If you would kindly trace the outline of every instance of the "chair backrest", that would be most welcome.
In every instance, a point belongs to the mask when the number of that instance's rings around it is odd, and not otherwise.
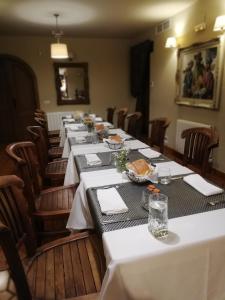
[[[37,126],[39,126],[43,128],[44,129],[43,132],[45,140],[47,147],[49,147],[48,132],[48,124],[46,119],[44,118],[39,117],[35,117],[34,119]]]
[[[125,124],[125,120],[128,110],[127,108],[122,108],[118,110],[117,113],[117,127],[123,129],[124,131]]]
[[[158,146],[160,150],[161,153],[164,153],[164,141],[166,130],[170,124],[170,121],[166,118],[157,118],[150,121],[149,120],[149,124],[151,124],[150,138],[149,140],[150,146]]]
[[[27,299],[28,300],[32,299],[24,270],[18,252],[22,245],[24,245],[28,256],[33,256],[36,249],[36,239],[29,216],[28,216],[22,189],[23,185],[23,181],[15,175],[10,175],[8,176],[0,176],[0,244],[10,269],[10,273],[16,287],[18,299],[21,300]]]
[[[108,122],[113,124],[113,118],[116,107],[110,107],[108,108],[107,109],[107,120]]]
[[[191,128],[187,129],[182,132],[181,137],[185,139],[184,153],[183,158],[183,162],[185,165],[190,164],[199,167],[202,175],[205,175],[208,169],[209,165],[209,160],[211,152],[213,148],[218,147],[219,143],[219,138],[218,134],[214,128],[196,127],[198,128]]]
[[[48,146],[46,142],[45,131],[45,129],[40,126],[27,126],[27,131],[31,140],[36,146],[38,158],[40,164],[42,179],[44,179],[45,175],[45,169],[48,163]]]
[[[6,147],[6,151],[9,156],[14,162],[25,184],[24,191],[27,201],[28,199],[28,204],[30,213],[36,211],[36,207],[35,202],[37,195],[38,197],[42,188],[42,180],[40,174],[40,166],[38,160],[35,144],[29,141],[25,142],[19,142],[11,144]]]
[[[35,111],[34,114],[34,116],[38,118],[45,119],[45,114],[41,113],[43,112]]]
[[[141,133],[142,119],[142,113],[140,112],[135,112],[133,113],[128,115],[127,117],[128,121],[127,132],[131,135],[135,137],[139,137],[137,136]]]

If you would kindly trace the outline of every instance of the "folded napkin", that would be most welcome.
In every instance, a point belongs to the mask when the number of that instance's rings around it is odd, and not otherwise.
[[[75,139],[77,143],[85,143],[87,141],[85,136],[76,136]]]
[[[92,166],[93,165],[100,165],[102,162],[96,154],[86,154],[85,157],[87,161],[87,164]]]
[[[183,179],[184,181],[190,185],[195,189],[202,194],[206,196],[209,196],[219,194],[223,192],[223,189],[222,189],[207,182],[204,178],[197,174],[190,174],[192,175],[185,176]]]
[[[98,189],[97,192],[97,197],[100,205],[101,211],[104,214],[109,215],[127,212],[128,210],[128,208],[121,197],[118,192],[115,188],[111,188],[107,189]]]
[[[75,121],[74,118],[67,118],[63,120],[66,122],[74,122]]]
[[[102,122],[104,120],[100,117],[95,117],[95,122]]]
[[[79,130],[83,128],[86,129],[84,125],[85,124],[67,124],[69,125],[65,125],[65,129],[66,128],[70,131],[74,131]]]
[[[70,119],[73,118],[72,114],[69,114],[65,116],[66,119]]]
[[[151,159],[152,158],[157,158],[162,154],[149,148],[146,149],[139,149],[138,152],[139,152],[146,157]]]
[[[180,164],[173,161],[171,161],[167,162],[155,163],[155,165],[159,168],[163,167],[164,168],[169,168],[171,173],[171,176],[184,175],[193,173],[193,171],[186,167],[181,165]]]

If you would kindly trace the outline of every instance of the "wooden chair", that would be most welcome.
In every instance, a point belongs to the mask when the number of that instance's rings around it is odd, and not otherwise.
[[[128,134],[133,135],[131,136],[137,137],[141,134],[142,118],[142,113],[140,112],[135,112],[131,114],[130,114],[127,116],[128,124],[127,130]]]
[[[37,109],[35,111],[35,117],[41,118],[45,120],[48,126],[47,116],[46,114],[43,110]],[[48,129],[48,137],[50,138],[55,137],[59,137],[60,131],[61,130],[55,130],[49,131]]]
[[[109,123],[113,124],[113,118],[116,107],[110,107],[108,108],[107,109],[107,120]]]
[[[196,128],[191,128],[187,129],[182,132],[181,137],[185,139],[184,153],[183,158],[183,165],[190,165],[190,167],[194,167],[194,170],[201,173],[204,177],[208,171],[210,165],[209,160],[212,153],[212,148],[218,147],[219,143],[219,138],[218,134],[214,128],[209,128],[200,127]],[[197,166],[197,170],[195,169]]]
[[[124,130],[125,126],[125,120],[128,110],[127,108],[122,108],[118,110],[117,113],[117,128],[120,128]]]
[[[63,153],[63,147],[55,147],[57,146],[52,147],[49,142],[46,129],[43,125],[42,127],[40,124],[38,126],[43,128],[42,135],[45,141],[46,146],[47,144],[49,158],[52,159],[61,158]],[[37,124],[39,123],[37,122],[36,122]],[[32,136],[29,137],[32,138]],[[36,117],[35,119],[37,119]]]
[[[68,160],[66,159],[57,160],[50,162],[48,162],[48,156],[49,152],[47,148],[46,142],[44,136],[44,130],[42,127],[38,126],[28,126],[27,129],[29,135],[31,139],[36,146],[38,158],[40,164],[42,179],[47,178],[51,180],[51,184],[54,185],[59,185],[63,184],[64,179]]]
[[[151,125],[150,133],[150,137],[148,138],[148,142],[151,147],[158,146],[161,153],[164,153],[164,141],[166,130],[170,124],[170,121],[166,118],[157,118],[150,121],[149,122],[150,126]]]
[[[46,141],[49,147],[50,149],[50,147],[54,147],[59,146],[60,141],[60,137],[59,136],[57,137],[50,137],[48,136],[48,132],[47,121],[44,119],[40,117],[35,117],[34,119],[37,125],[42,127],[44,129],[45,133],[45,135]]]
[[[65,186],[61,186],[42,190],[42,178],[40,172],[40,166],[39,164],[35,145],[31,142],[19,142],[7,146],[6,151],[9,156],[14,162],[20,175],[25,183],[25,194],[28,201],[29,210],[33,217],[35,223],[41,235],[51,235],[68,233],[66,226],[67,221],[71,208],[76,188],[75,185]]]
[[[23,181],[14,175],[0,177],[0,245],[3,253],[2,254],[7,262],[10,272],[12,278],[16,287],[17,295],[17,300],[26,300],[37,299],[41,300],[70,299],[84,299],[97,299],[97,294],[100,290],[102,280],[104,273],[104,263],[100,250],[95,242],[95,237],[87,232],[77,233],[54,241],[37,248],[36,236],[35,231],[26,208],[26,201],[22,189],[23,185]],[[23,261],[19,252],[23,248],[27,258]]]

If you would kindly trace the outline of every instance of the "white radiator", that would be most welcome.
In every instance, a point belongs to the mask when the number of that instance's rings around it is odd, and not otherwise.
[[[185,129],[197,127],[205,127],[209,128],[212,126],[207,124],[202,123],[194,122],[186,120],[179,119],[177,120],[176,133],[176,149],[178,152],[183,154],[184,152],[184,144],[185,140],[181,138],[181,134]]]
[[[50,130],[59,130],[61,126],[62,118],[64,116],[69,115],[74,113],[72,112],[49,112],[48,114],[47,112],[48,129],[48,130],[52,131]]]

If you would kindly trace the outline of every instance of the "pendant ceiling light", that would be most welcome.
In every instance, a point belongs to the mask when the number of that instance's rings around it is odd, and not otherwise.
[[[56,30],[52,32],[55,37],[57,41],[57,43],[55,43],[51,44],[51,58],[56,59],[64,59],[68,58],[68,54],[67,45],[62,43],[60,43],[60,39],[63,35],[63,31],[58,29],[58,20],[59,14],[54,14],[54,15],[56,19]]]

